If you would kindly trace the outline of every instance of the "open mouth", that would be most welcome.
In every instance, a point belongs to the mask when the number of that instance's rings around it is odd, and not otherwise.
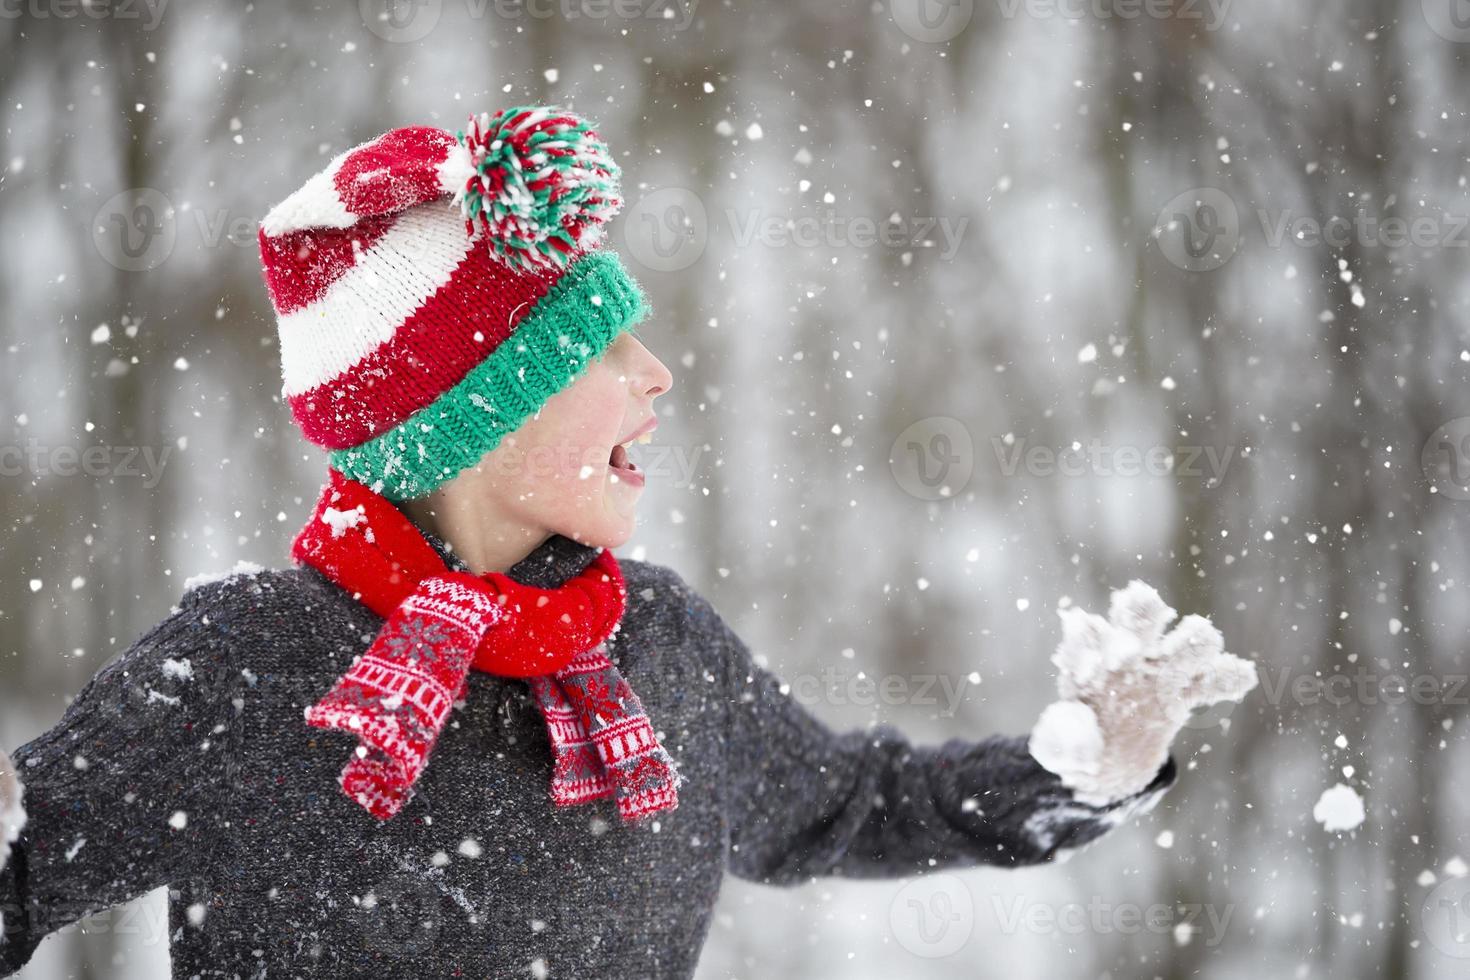
[[[653,433],[649,432],[627,442],[615,445],[610,453],[608,466],[619,480],[642,486],[645,479],[644,473],[633,461],[627,452],[627,446],[633,444],[647,444],[651,441]]]

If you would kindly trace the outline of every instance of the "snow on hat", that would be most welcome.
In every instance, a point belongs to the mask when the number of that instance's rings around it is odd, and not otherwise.
[[[606,222],[621,209],[618,166],[589,122],[555,107],[520,107],[472,119],[467,131],[453,133],[429,127],[398,128],[343,153],[267,214],[258,233],[264,273],[278,318],[284,393],[294,419],[310,441],[329,450],[332,468],[396,501],[425,495],[481,459],[645,315],[648,309],[639,287],[612,251],[597,248]]]

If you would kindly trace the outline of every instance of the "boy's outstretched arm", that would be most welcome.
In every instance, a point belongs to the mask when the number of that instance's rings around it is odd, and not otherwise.
[[[12,753],[20,806],[0,814],[0,840],[16,832],[0,876],[0,976],[9,976],[26,964],[43,937],[85,916],[128,901],[159,886],[204,873],[228,846],[233,714],[228,698],[219,696],[233,675],[224,635],[194,592],[184,598],[184,609],[159,623],[90,679],[53,728]]]
[[[937,869],[989,864],[1009,866],[1039,863],[1096,839],[1133,814],[1150,809],[1176,780],[1176,763],[1167,755],[1151,780],[1116,800],[1096,805],[1083,802],[1029,753],[1027,736],[994,736],[975,742],[954,738],[938,746],[916,746],[892,726],[836,734],[784,691],[781,680],[755,663],[746,645],[703,598],[679,582],[694,629],[723,670],[727,704],[726,812],[731,832],[728,868],[739,877],[771,884],[798,884],[813,876],[896,877]]]

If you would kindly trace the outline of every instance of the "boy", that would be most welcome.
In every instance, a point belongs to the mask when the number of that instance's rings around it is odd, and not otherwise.
[[[15,752],[14,773],[0,774],[0,839],[14,843],[0,876],[0,976],[22,967],[46,933],[166,884],[174,977],[684,977],[693,974],[723,873],[784,886],[818,875],[903,876],[945,867],[1037,864],[1088,842],[1157,801],[1177,776],[1167,748],[1193,705],[1244,694],[1243,667],[1202,619],[1162,635],[1173,612],[1141,585],[1116,596],[1112,620],[1068,616],[1061,693],[1033,735],[917,748],[890,726],[836,735],[789,698],[709,604],[668,568],[611,556],[631,535],[644,477],[626,451],[656,425],[653,402],[673,384],[668,370],[631,332],[647,310],[638,286],[598,238],[621,204],[617,166],[597,133],[572,113],[538,106],[475,119],[466,133],[400,128],[345,153],[265,216],[260,236],[265,275],[279,319],[285,398],[308,439],[330,451],[329,481],[293,547],[294,568],[237,574],[190,590],[176,611],[90,680],[55,728]]]

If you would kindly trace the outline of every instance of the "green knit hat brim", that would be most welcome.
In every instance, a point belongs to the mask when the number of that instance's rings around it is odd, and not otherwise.
[[[330,464],[341,473],[396,502],[426,495],[477,463],[556,394],[571,385],[595,359],[600,359],[619,334],[632,328],[647,315],[648,308],[641,289],[612,251],[593,251],[575,260],[501,344],[452,388],[390,430],[358,446],[331,453]]]

